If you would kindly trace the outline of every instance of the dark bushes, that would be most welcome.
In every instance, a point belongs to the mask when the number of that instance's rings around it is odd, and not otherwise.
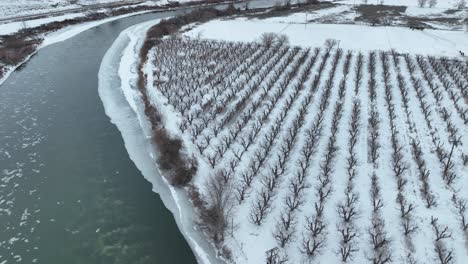
[[[10,65],[15,65],[21,62],[28,56],[34,52],[37,46],[42,40],[38,39],[39,40],[29,40],[15,37],[15,36],[4,37],[0,46],[0,62]]]
[[[184,186],[188,184],[192,179],[197,169],[196,164],[187,165],[189,162],[184,159],[181,152],[183,144],[181,140],[170,137],[167,132],[164,128],[158,128],[153,130],[154,134],[153,138],[153,142],[157,145],[159,153],[159,162],[160,168],[168,172],[169,175],[166,176],[173,186]]]

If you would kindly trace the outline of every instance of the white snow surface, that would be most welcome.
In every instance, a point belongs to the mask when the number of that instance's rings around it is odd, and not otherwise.
[[[66,12],[68,10],[87,6],[91,5],[111,3],[120,3],[125,2],[129,4],[164,5],[170,3],[170,0],[142,0],[144,1],[132,0],[77,0],[76,3],[70,3],[70,0],[0,0],[0,18],[20,16],[35,15],[50,12],[62,11]],[[177,0],[181,3],[194,1],[198,0]]]
[[[296,24],[297,16],[292,16],[291,23],[287,23],[287,17],[258,20],[254,19],[249,20],[242,18],[231,20],[214,20],[196,27],[185,34],[191,37],[200,37],[208,39],[250,42],[258,40],[263,33],[270,32],[283,34],[289,37],[290,44],[305,47],[321,47],[327,39],[335,39],[339,41],[339,48],[364,51],[377,50],[388,51],[394,49],[404,53],[427,55],[452,56],[458,56],[461,49],[467,51],[468,43],[468,34],[462,31],[434,30],[414,31],[404,27],[374,27],[362,25],[328,24]]]
[[[62,21],[67,19],[71,19],[84,16],[86,15],[81,13],[76,13],[74,14],[69,14],[60,16],[52,17],[37,19],[29,20],[22,22],[14,22],[2,24],[0,24],[0,35],[5,35],[14,33],[24,28],[28,28],[35,27],[45,24],[58,21]]]
[[[367,4],[377,5],[384,4],[382,5],[401,6],[405,6],[418,7],[418,0],[367,0]],[[459,1],[460,0],[438,0],[436,6],[434,7],[441,8],[454,8]],[[355,5],[362,4],[366,1],[364,0],[339,0],[335,2]],[[425,8],[429,8],[427,3]]]

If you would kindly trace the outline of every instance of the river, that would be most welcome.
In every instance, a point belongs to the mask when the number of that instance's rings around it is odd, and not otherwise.
[[[149,20],[171,16],[182,11],[140,15],[122,19],[95,27],[67,40],[43,48],[26,63],[12,74],[0,87],[0,264],[15,263],[75,264],[185,263],[197,263],[189,246],[179,231],[173,216],[130,159],[119,131],[109,120],[98,94],[98,73],[102,58],[121,31],[133,25]]]

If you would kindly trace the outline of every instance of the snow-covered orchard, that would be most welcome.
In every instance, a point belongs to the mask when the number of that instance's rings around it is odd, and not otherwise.
[[[216,41],[200,39],[167,38],[153,48],[147,68],[150,98],[165,118],[165,127],[183,140],[188,152],[196,156],[199,164],[198,173],[192,183],[200,192],[210,210],[217,210],[225,220],[223,227],[206,225],[204,229],[210,238],[229,249],[235,263],[264,263],[267,258],[287,259],[292,263],[304,263],[311,259],[328,263],[338,263],[342,261],[384,263],[391,259],[394,263],[410,263],[414,260],[422,260],[426,263],[462,263],[466,260],[467,222],[466,201],[468,194],[463,187],[467,184],[467,93],[466,62],[452,59],[390,51],[356,51],[339,49],[336,41],[328,41],[327,45],[317,48],[289,46],[286,38],[266,34],[261,43]]]

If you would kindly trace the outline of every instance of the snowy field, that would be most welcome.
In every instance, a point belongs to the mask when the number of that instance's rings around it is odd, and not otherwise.
[[[382,4],[384,5],[405,6],[414,7],[418,7],[418,0],[339,0],[336,2],[347,4],[351,4],[351,5],[367,3],[367,4],[378,5]],[[435,7],[442,8],[453,8],[461,1],[459,0],[438,0],[435,6]],[[428,7],[428,3],[429,1],[428,0],[425,6]]]
[[[259,16],[246,16],[252,18],[250,22],[264,23],[302,24],[306,23],[335,24],[372,25],[372,24],[392,26],[399,26],[406,27],[417,24],[429,29],[463,30],[464,26],[463,20],[468,16],[468,9],[453,9],[441,7],[436,7],[430,8],[426,7],[422,8],[413,6],[394,6],[372,5],[363,6],[357,5],[336,4],[337,2],[331,3],[323,3],[319,5],[312,5],[307,8],[299,8],[288,13],[281,13],[276,17],[257,15]]]
[[[51,17],[38,19],[29,20],[21,22],[14,22],[2,24],[0,24],[0,35],[6,35],[14,33],[24,28],[28,28],[40,26],[49,23],[57,21],[63,21],[67,19],[71,19],[85,16],[85,14],[81,13],[78,13],[74,14],[67,14],[67,15]]]
[[[38,14],[49,12],[64,11],[71,9],[83,7],[91,5],[113,3],[120,3],[158,5],[165,5],[172,1],[164,0],[158,0],[154,1],[148,0],[81,0],[72,1],[74,0],[0,0],[0,18]],[[197,0],[179,0],[178,2],[183,3]]]
[[[362,51],[379,50],[389,51],[395,49],[400,52],[409,53],[415,53],[425,55],[458,56],[460,50],[468,53],[468,34],[462,31],[435,30],[413,31],[406,27],[372,27],[360,25],[316,24],[309,24],[283,23],[289,18],[278,18],[258,20],[254,19],[249,20],[241,18],[234,20],[215,20],[201,25],[185,34],[194,38],[199,37],[208,39],[251,42],[257,40],[265,32],[279,33],[288,36],[291,44],[306,47],[320,47],[328,39],[335,39],[339,42],[339,46],[344,49],[358,50]],[[292,20],[299,20],[297,16],[292,16]]]
[[[384,263],[389,259],[396,263],[440,263],[439,258],[451,259],[450,263],[464,264],[468,258],[466,247],[468,239],[467,185],[468,124],[467,63],[430,56],[362,50],[346,51],[332,47],[312,48],[281,46],[279,40],[270,46],[251,42],[231,42],[181,38],[169,38],[154,48],[147,67],[149,95],[156,107],[166,118],[165,127],[184,140],[188,152],[198,156],[199,170],[193,184],[200,189],[208,208],[214,206],[211,185],[223,186],[222,200],[228,225],[224,233],[224,245],[231,249],[234,263],[265,263],[266,258],[288,259],[290,263],[343,263]],[[452,143],[456,138],[459,142],[450,156]]]

